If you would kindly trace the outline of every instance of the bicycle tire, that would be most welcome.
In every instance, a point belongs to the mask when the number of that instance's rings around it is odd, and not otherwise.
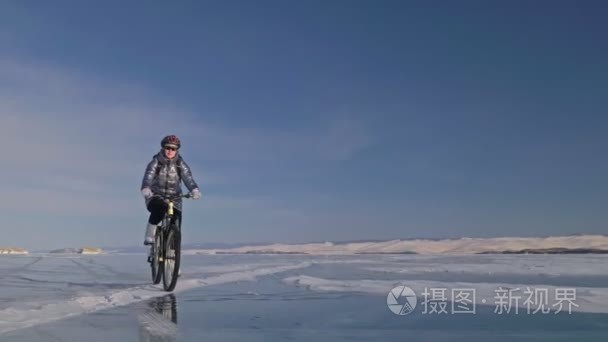
[[[165,291],[173,291],[177,283],[181,257],[181,234],[175,225],[172,225],[169,230],[164,246],[165,246],[165,256],[163,266],[163,284]],[[174,268],[170,269],[167,269],[172,263]]]
[[[163,247],[162,230],[161,228],[157,228],[154,240],[154,243],[152,247],[152,253],[151,268],[152,278],[153,284],[159,284],[161,280],[163,271]]]

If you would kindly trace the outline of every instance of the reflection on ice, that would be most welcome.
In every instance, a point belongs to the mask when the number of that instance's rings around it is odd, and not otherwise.
[[[177,336],[177,302],[174,293],[168,295],[154,298],[146,302],[143,307],[143,311],[138,314],[139,330],[140,341],[145,342],[161,342],[175,341]]]

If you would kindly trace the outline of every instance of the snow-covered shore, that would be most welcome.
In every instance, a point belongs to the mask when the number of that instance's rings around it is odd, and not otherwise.
[[[67,248],[50,251],[50,253],[55,254],[99,254],[103,253],[101,248],[91,247],[84,247],[82,248]]]
[[[373,242],[331,243],[333,242],[298,244],[276,244],[219,249],[184,249],[182,254],[309,254],[313,255],[328,254],[348,255],[355,254],[405,254],[412,253],[425,255],[430,254],[469,254],[492,253],[602,253],[608,252],[608,236],[598,235],[578,235],[576,236],[539,237],[510,237],[488,238],[468,238],[437,240],[418,239],[406,240],[394,240]]]
[[[0,254],[29,254],[29,252],[25,249],[21,248],[7,247],[0,247]]]

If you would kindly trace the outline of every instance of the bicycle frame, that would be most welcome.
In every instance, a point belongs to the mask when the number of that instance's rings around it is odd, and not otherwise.
[[[167,209],[166,214],[163,220],[167,219],[167,225],[163,225],[166,231],[167,230],[168,230],[169,225],[170,225],[174,215],[174,200],[178,198],[190,198],[192,194],[188,193],[186,194],[174,196],[167,198],[163,198],[166,202],[168,205]],[[181,225],[181,217],[180,219],[180,227]],[[179,225],[178,228],[180,228]]]

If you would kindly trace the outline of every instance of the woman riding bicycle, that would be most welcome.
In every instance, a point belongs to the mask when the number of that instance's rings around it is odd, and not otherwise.
[[[163,138],[161,142],[162,149],[157,153],[147,165],[141,186],[141,192],[145,200],[146,206],[150,214],[145,234],[144,245],[153,245],[155,232],[158,225],[162,220],[167,209],[168,204],[164,201],[163,197],[171,197],[181,195],[182,191],[180,184],[182,180],[194,199],[200,199],[200,191],[197,184],[193,178],[190,168],[179,153],[181,143],[178,137],[174,135],[168,135]],[[181,222],[182,202],[180,198],[176,198],[174,202],[174,216],[177,221],[177,225],[181,227]]]

